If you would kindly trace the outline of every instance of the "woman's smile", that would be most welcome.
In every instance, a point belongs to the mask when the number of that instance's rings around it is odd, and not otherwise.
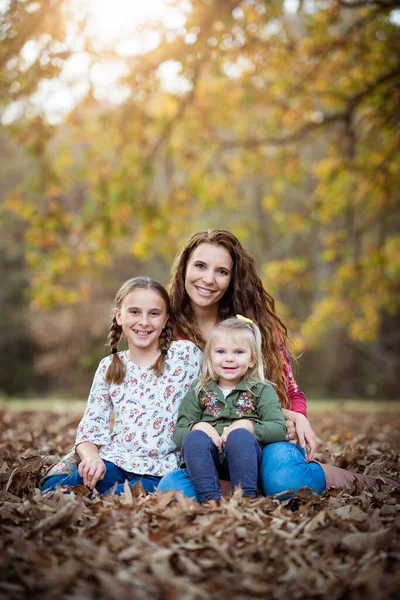
[[[187,264],[185,280],[185,289],[190,299],[193,308],[197,306],[206,307],[218,303],[225,293],[229,286],[232,275],[233,261],[228,251],[223,247],[218,245],[206,243],[201,243],[192,253]]]

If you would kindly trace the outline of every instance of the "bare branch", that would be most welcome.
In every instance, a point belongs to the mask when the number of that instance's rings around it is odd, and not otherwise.
[[[246,140],[219,140],[221,147],[225,149],[242,148],[253,148],[265,145],[276,146],[280,146],[296,142],[316,130],[338,122],[343,122],[348,123],[354,111],[364,98],[370,94],[381,85],[392,79],[400,78],[400,70],[398,67],[383,75],[348,100],[346,109],[339,113],[323,116],[320,121],[307,123],[292,133],[280,137],[256,138],[249,138]]]

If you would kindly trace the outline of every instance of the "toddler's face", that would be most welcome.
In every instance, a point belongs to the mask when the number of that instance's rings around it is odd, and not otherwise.
[[[237,332],[221,331],[216,332],[211,343],[211,360],[214,371],[219,378],[218,383],[221,387],[232,388],[236,386],[244,376],[249,368],[253,367],[255,363],[252,351],[252,345],[246,334]]]

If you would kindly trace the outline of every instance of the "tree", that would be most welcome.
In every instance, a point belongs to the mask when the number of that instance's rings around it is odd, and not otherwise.
[[[373,346],[379,339],[382,356],[386,351],[381,333],[387,320],[395,321],[399,311],[399,152],[398,101],[400,77],[398,27],[392,13],[398,2],[358,1],[299,2],[296,13],[286,12],[284,2],[194,0],[184,28],[173,30],[158,22],[159,46],[143,55],[125,58],[129,71],[122,83],[131,90],[126,101],[119,106],[99,104],[90,92],[57,131],[37,116],[32,126],[40,147],[40,166],[34,180],[9,196],[9,208],[27,220],[27,258],[32,270],[32,289],[37,305],[50,307],[89,296],[88,275],[110,263],[112,257],[129,252],[138,260],[161,254],[168,265],[183,237],[197,228],[224,225],[236,233],[255,254],[268,289],[279,299],[280,309],[291,327],[298,330],[297,347],[319,345],[328,331],[341,330],[354,348],[354,342]],[[164,89],[159,68],[175,60],[184,91]],[[102,61],[99,51],[91,59]]]

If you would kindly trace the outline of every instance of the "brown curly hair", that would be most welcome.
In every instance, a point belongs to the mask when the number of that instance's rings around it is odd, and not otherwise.
[[[290,405],[284,369],[284,361],[280,348],[281,343],[287,344],[287,329],[284,323],[275,312],[275,302],[271,295],[264,289],[262,282],[256,271],[254,260],[234,235],[228,231],[221,229],[215,229],[195,233],[186,242],[173,264],[171,278],[168,288],[173,312],[176,316],[177,329],[203,350],[206,345],[200,330],[196,324],[189,297],[185,288],[185,280],[187,264],[192,253],[199,245],[204,243],[224,247],[229,253],[233,262],[232,274],[229,286],[224,295],[219,302],[218,311],[218,323],[239,313],[255,321],[261,330],[264,368],[267,379],[276,384],[276,390],[282,405],[285,409]]]
[[[105,379],[106,383],[112,383],[119,384],[123,382],[126,372],[126,368],[122,359],[116,351],[120,340],[123,335],[122,327],[118,323],[116,317],[117,311],[121,308],[124,298],[131,292],[138,289],[150,289],[154,291],[164,300],[169,318],[159,338],[159,344],[160,350],[168,351],[173,340],[176,339],[176,325],[168,294],[165,288],[159,283],[151,278],[143,277],[137,277],[126,281],[117,292],[114,305],[108,340],[113,353],[111,362],[106,372]],[[166,356],[166,352],[161,352],[155,363],[150,367],[154,372],[156,376],[162,375],[164,370]]]

